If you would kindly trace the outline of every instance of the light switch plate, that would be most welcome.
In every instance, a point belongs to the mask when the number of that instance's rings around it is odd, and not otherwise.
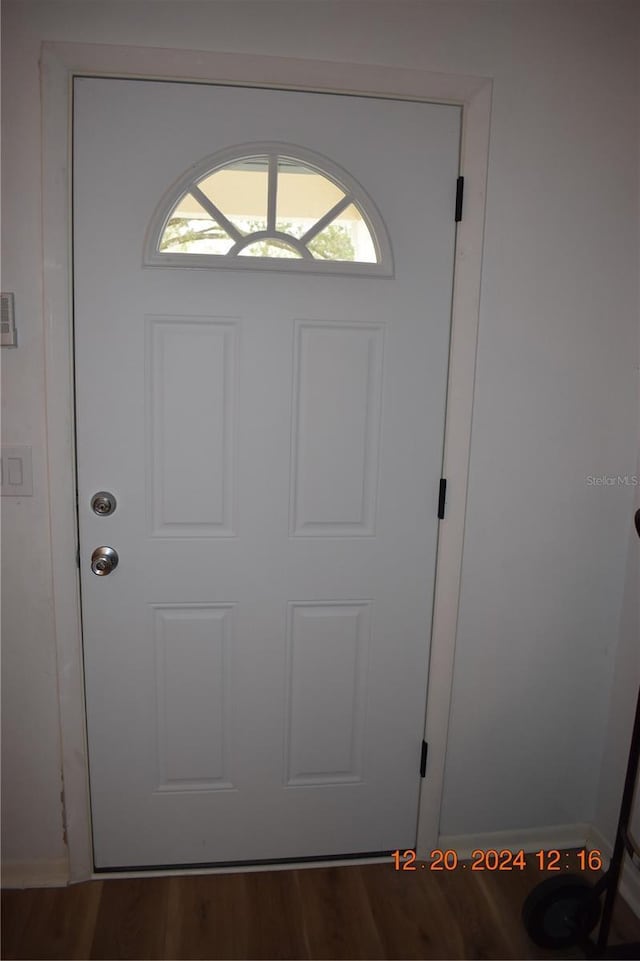
[[[1,492],[3,496],[9,495],[20,496],[32,496],[33,492],[32,467],[32,448],[28,446],[3,446],[1,453]]]

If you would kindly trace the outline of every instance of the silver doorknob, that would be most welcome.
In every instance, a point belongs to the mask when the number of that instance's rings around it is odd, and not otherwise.
[[[98,516],[107,516],[115,512],[117,504],[115,496],[111,493],[107,491],[99,491],[91,498],[91,508]]]
[[[115,549],[108,546],[101,546],[94,550],[91,557],[91,569],[93,573],[99,576],[105,576],[111,573],[118,565],[119,557]]]

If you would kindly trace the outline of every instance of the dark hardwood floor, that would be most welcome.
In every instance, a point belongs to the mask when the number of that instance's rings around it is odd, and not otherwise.
[[[199,875],[136,879],[106,879],[63,888],[2,892],[2,957],[6,959],[497,959],[582,958],[576,951],[553,955],[536,948],[528,939],[519,920],[523,898],[543,876],[530,858],[524,871],[471,872],[468,865],[451,872],[432,872],[428,867],[412,872],[394,870],[392,863],[220,875]],[[620,899],[616,908],[613,940],[640,940],[640,921]]]

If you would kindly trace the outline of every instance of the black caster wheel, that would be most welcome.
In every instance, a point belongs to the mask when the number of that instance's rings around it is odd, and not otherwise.
[[[546,879],[535,887],[525,900],[522,910],[522,919],[526,930],[532,941],[540,947],[553,950],[559,950],[579,944],[585,940],[597,924],[600,916],[600,902],[589,882],[577,875],[566,875]]]

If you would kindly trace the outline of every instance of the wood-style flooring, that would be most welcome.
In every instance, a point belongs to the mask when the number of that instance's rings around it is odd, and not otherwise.
[[[2,958],[7,959],[530,959],[558,957],[537,949],[527,938],[520,921],[521,905],[527,893],[543,876],[530,858],[524,871],[471,872],[468,865],[451,872],[432,872],[428,866],[413,872],[396,872],[391,863],[233,874],[99,880],[63,888],[2,892]],[[612,940],[640,940],[640,920],[618,899]],[[583,957],[578,951],[561,954],[561,958]]]

